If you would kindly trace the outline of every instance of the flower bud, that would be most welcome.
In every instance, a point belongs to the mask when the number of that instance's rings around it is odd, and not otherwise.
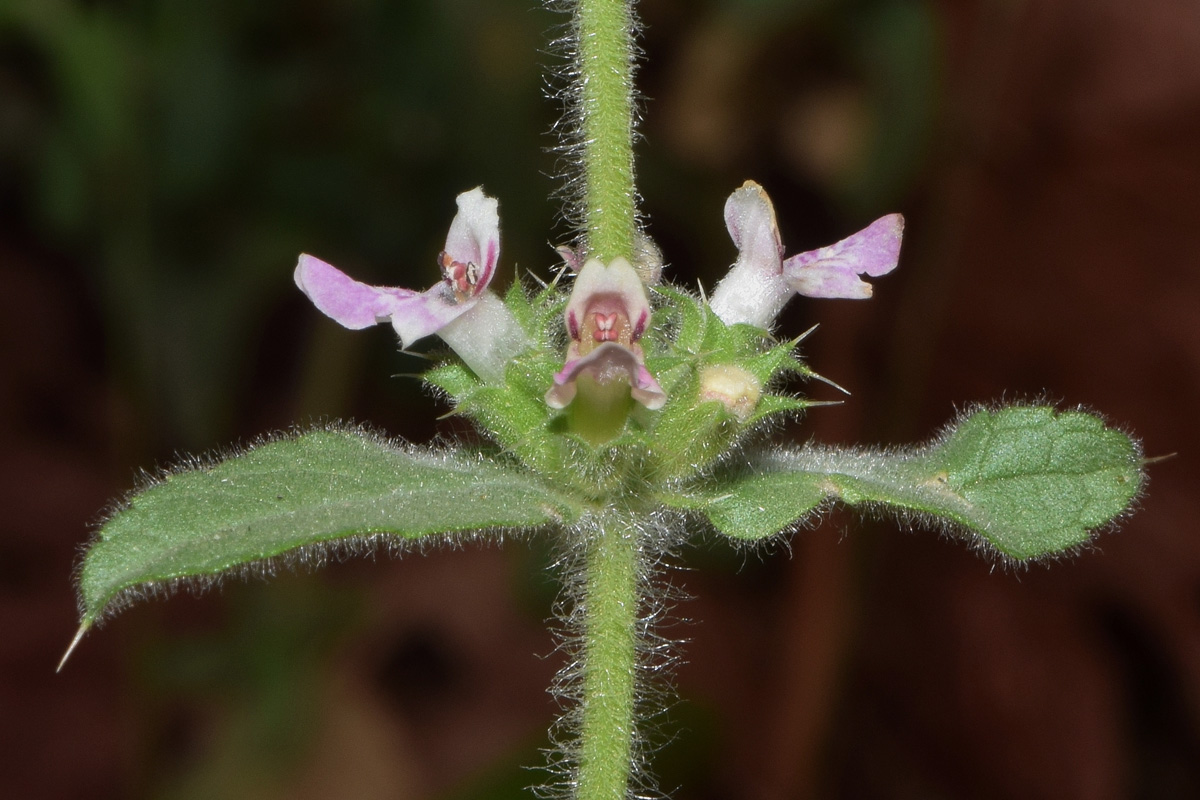
[[[700,387],[699,398],[701,402],[718,401],[741,422],[745,422],[752,416],[761,396],[762,388],[758,378],[741,367],[731,364],[719,364],[703,368],[699,374]]]

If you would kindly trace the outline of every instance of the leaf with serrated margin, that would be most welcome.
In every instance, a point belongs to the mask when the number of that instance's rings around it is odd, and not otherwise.
[[[1144,463],[1137,442],[1090,414],[1036,406],[1015,406],[995,410],[979,409],[965,415],[930,444],[907,450],[841,450],[816,446],[776,452],[753,465],[752,474],[739,473],[671,504],[703,513],[719,531],[739,540],[764,539],[801,521],[831,499],[851,505],[896,510],[966,530],[1001,554],[1020,561],[1064,551],[1085,542],[1092,531],[1110,523],[1129,509],[1144,483]]]

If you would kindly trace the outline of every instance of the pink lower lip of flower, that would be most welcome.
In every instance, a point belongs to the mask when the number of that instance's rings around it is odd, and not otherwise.
[[[644,364],[640,346],[635,344],[627,346],[606,340],[583,356],[579,356],[577,344],[573,343],[569,350],[567,360],[562,370],[554,376],[554,386],[546,393],[545,400],[552,408],[561,409],[567,407],[575,398],[577,391],[576,379],[585,374],[590,374],[598,383],[605,384],[617,381],[628,382],[634,400],[651,410],[657,410],[665,404],[667,397],[660,385]]]
[[[300,257],[294,276],[297,285],[321,312],[345,327],[354,330],[364,329],[384,322],[391,322],[404,347],[437,332],[471,307],[474,296],[459,303],[452,292],[442,282],[423,293],[403,288],[373,286],[354,280],[333,266],[315,257],[305,254]]]
[[[796,255],[785,260],[782,265],[783,278],[795,292],[809,297],[830,298],[865,299],[872,296],[872,285],[860,279],[860,275],[876,277],[889,273],[897,266],[905,222],[901,214],[890,214],[875,221],[866,228],[832,245]]]

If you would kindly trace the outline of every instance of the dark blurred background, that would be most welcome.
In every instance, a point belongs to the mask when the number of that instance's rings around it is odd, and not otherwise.
[[[517,271],[547,276],[567,232],[547,196],[558,186],[548,131],[558,111],[544,96],[548,30],[563,20],[529,0],[210,0],[0,0],[0,493],[0,782],[4,796],[26,798],[514,798],[534,782],[555,704],[544,691],[560,661],[545,625],[556,593],[545,543],[520,541],[354,563],[140,605],[88,636],[61,676],[52,672],[77,623],[70,575],[99,510],[135,483],[138,470],[314,419],[352,418],[419,442],[464,431],[411,377],[422,361],[397,353],[389,330],[348,333],[317,314],[291,285],[296,254],[307,250],[375,283],[429,286],[457,193],[481,184],[502,202],[502,285]],[[1147,455],[1181,454],[1155,467],[1142,511],[1089,552],[1046,568],[1004,569],[930,533],[838,514],[772,552],[742,553],[706,534],[680,554],[669,581],[689,594],[667,634],[687,641],[655,771],[677,798],[1176,798],[1200,796],[1200,510],[1196,494],[1200,369],[1200,6],[1193,0],[941,0],[645,0],[641,185],[649,226],[681,284],[712,286],[735,256],[720,216],[725,196],[749,177],[773,195],[789,253],[829,243],[888,211],[908,215],[903,265],[868,301],[795,301],[782,330],[822,326],[805,347],[812,366],[854,393],[782,432],[793,441],[904,443],[923,439],[969,402],[1032,398],[1093,407],[1143,438]]]

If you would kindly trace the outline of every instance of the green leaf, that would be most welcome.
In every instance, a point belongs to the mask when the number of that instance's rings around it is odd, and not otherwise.
[[[853,506],[889,508],[964,529],[994,550],[1019,561],[1063,551],[1086,541],[1090,532],[1109,523],[1128,510],[1143,484],[1143,461],[1137,444],[1122,432],[1106,427],[1099,418],[1082,412],[1058,412],[1051,408],[1021,406],[995,410],[979,409],[965,416],[930,444],[909,450],[840,450],[811,446],[798,450],[777,452],[756,464],[752,474],[735,475],[692,495],[668,500],[674,506],[703,512],[718,530],[736,539],[757,540],[797,524],[832,498]]]
[[[173,473],[132,497],[101,526],[81,565],[79,584],[85,629],[113,606],[122,606],[132,597],[189,578],[202,579],[309,547],[337,542],[350,547],[372,543],[364,538],[382,534],[406,540],[439,534],[494,528],[525,528],[572,520],[578,513],[573,503],[517,468],[468,455],[400,447],[362,431],[334,430],[316,431],[273,441],[215,464]],[[321,560],[321,553],[305,553],[303,560]]]

